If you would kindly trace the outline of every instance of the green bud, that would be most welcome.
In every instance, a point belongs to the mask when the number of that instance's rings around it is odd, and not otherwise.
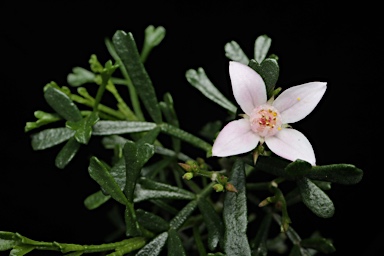
[[[225,188],[227,191],[232,192],[238,192],[236,188],[232,185],[234,184],[228,183],[226,183]]]
[[[193,173],[189,172],[188,172],[183,175],[183,179],[188,180],[192,179],[193,177]]]
[[[217,178],[218,182],[222,184],[226,184],[228,180],[228,178],[227,177],[223,175],[219,175]]]
[[[215,184],[214,186],[213,184],[213,188],[216,192],[220,192],[224,191],[224,189],[223,185],[219,184]]]
[[[192,169],[190,165],[183,163],[178,163],[178,165],[182,167],[185,171],[190,172],[192,171]]]

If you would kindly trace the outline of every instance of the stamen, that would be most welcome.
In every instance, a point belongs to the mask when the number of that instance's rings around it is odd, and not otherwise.
[[[266,104],[258,107],[253,110],[250,116],[250,122],[252,131],[258,134],[262,138],[272,136],[276,134],[281,129],[282,121],[280,115],[276,109],[272,105]]]

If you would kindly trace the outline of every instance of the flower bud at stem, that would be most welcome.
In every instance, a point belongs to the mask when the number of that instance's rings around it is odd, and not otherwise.
[[[178,163],[178,165],[182,167],[186,172],[191,172],[192,170],[191,166],[187,164],[182,163]]]
[[[226,183],[225,188],[227,191],[232,192],[237,192],[235,193],[239,192],[237,190],[233,185],[233,184],[230,183]]]
[[[214,184],[212,188],[217,192],[221,192],[225,190],[224,189],[223,185],[219,184],[215,184],[215,186]]]
[[[187,180],[191,180],[193,177],[193,173],[192,172],[188,172],[183,175],[183,179]]]

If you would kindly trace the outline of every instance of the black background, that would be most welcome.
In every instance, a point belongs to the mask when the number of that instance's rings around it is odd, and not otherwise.
[[[86,244],[103,242],[103,236],[115,229],[105,216],[105,208],[89,212],[83,206],[84,198],[98,189],[97,185],[87,174],[88,159],[98,144],[92,140],[89,149],[83,149],[63,171],[54,167],[54,158],[60,147],[42,151],[33,151],[30,145],[30,133],[23,133],[26,121],[34,121],[33,111],[38,110],[51,111],[43,97],[42,87],[50,81],[66,86],[66,77],[76,65],[87,68],[90,55],[95,53],[103,64],[110,58],[104,44],[104,37],[111,38],[117,29],[132,32],[140,48],[147,25],[164,26],[167,31],[165,39],[150,55],[145,65],[160,99],[166,91],[173,95],[176,109],[183,129],[195,133],[208,121],[226,118],[226,111],[203,96],[186,81],[185,72],[191,68],[203,67],[211,81],[233,102],[228,74],[228,60],[224,54],[224,45],[231,40],[238,42],[248,56],[252,58],[254,42],[257,36],[266,34],[273,39],[269,53],[279,56],[280,74],[278,83],[283,89],[306,82],[323,81],[328,83],[327,91],[317,108],[305,119],[293,126],[308,136],[315,150],[318,164],[346,163],[353,164],[364,171],[364,177],[359,184],[349,186],[334,184],[329,194],[336,207],[335,215],[329,219],[314,218],[305,207],[291,215],[293,228],[306,232],[319,228],[323,235],[333,239],[337,255],[379,255],[380,241],[383,237],[381,171],[378,162],[382,152],[380,128],[383,117],[381,103],[382,78],[378,75],[382,68],[381,42],[382,30],[380,24],[379,7],[366,2],[346,5],[334,5],[329,1],[283,2],[265,1],[200,1],[181,3],[181,1],[131,3],[127,1],[53,3],[48,1],[33,1],[23,3],[3,1],[0,5],[1,97],[0,230],[15,232],[37,240]]]

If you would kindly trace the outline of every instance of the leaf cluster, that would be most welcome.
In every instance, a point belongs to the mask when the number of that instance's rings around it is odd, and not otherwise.
[[[350,164],[337,164],[321,166],[312,166],[304,161],[289,162],[271,154],[260,155],[255,165],[251,154],[222,159],[213,159],[211,155],[212,143],[221,126],[221,120],[214,120],[201,129],[205,140],[181,129],[171,94],[167,93],[159,100],[152,82],[145,68],[144,64],[153,48],[159,45],[165,35],[165,28],[150,26],[145,30],[145,40],[140,53],[132,34],[118,30],[111,39],[105,38],[106,47],[112,58],[102,65],[94,54],[89,59],[90,68],[75,67],[67,80],[69,87],[51,82],[44,87],[44,97],[53,113],[40,110],[35,111],[36,121],[26,123],[25,132],[35,131],[30,137],[33,150],[44,150],[54,147],[62,146],[55,158],[56,168],[65,169],[82,147],[86,147],[95,135],[101,137],[104,150],[113,150],[113,158],[107,161],[95,155],[90,158],[88,168],[89,177],[99,185],[99,189],[84,199],[84,207],[91,211],[103,206],[108,200],[120,206],[120,220],[125,229],[116,230],[113,241],[98,245],[84,245],[35,241],[17,233],[5,231],[0,231],[0,251],[10,251],[10,255],[24,255],[34,250],[49,250],[72,256],[98,252],[104,255],[120,255],[155,256],[165,252],[169,255],[232,255],[247,256],[266,255],[270,251],[295,255],[313,255],[317,252],[330,253],[336,251],[330,239],[322,237],[317,231],[309,238],[301,238],[293,227],[289,214],[289,206],[302,203],[319,218],[331,218],[336,208],[326,192],[332,183],[350,185],[358,183],[362,179],[363,171]],[[256,39],[253,59],[248,58],[236,41],[229,42],[224,47],[225,55],[231,60],[247,64],[261,75],[265,82],[269,98],[279,92],[276,88],[279,72],[278,58],[274,54],[267,56],[272,38],[262,35]],[[201,67],[186,71],[186,80],[206,97],[228,111],[228,115],[233,117],[238,109],[214,85]],[[201,151],[200,155],[191,157],[182,152],[185,142]],[[106,92],[112,93],[116,101],[115,106],[108,106],[102,99]],[[259,182],[250,182],[260,174],[268,174],[271,180]],[[171,137],[171,145],[167,147],[163,145],[160,134]],[[97,93],[92,97],[85,86],[97,86]],[[124,99],[118,92],[123,89],[129,90],[129,99]],[[283,188],[283,183],[293,184],[288,190]],[[274,225],[281,231],[277,234],[272,233]],[[206,163],[214,160],[219,160],[213,165]]]

